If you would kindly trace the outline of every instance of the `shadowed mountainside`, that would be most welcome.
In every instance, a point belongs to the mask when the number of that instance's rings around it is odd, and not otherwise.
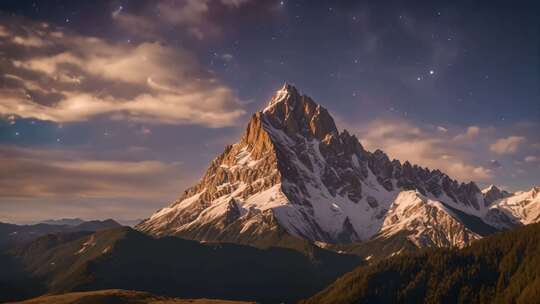
[[[26,242],[31,241],[41,236],[52,233],[59,233],[83,231],[96,231],[110,228],[119,227],[122,225],[111,219],[101,221],[97,220],[76,222],[76,224],[67,224],[59,222],[53,223],[42,223],[30,225],[21,225],[5,223],[0,222],[0,250],[12,246],[19,245]]]
[[[88,235],[74,234],[48,235],[41,237],[30,243],[11,251],[11,260],[24,268],[26,277],[42,282],[46,291],[53,293],[108,289],[125,289],[146,291],[161,295],[185,298],[210,298],[244,300],[253,300],[270,303],[295,301],[308,296],[320,290],[362,262],[358,257],[331,252],[306,243],[303,251],[281,248],[260,249],[236,244],[204,244],[175,237],[168,237],[157,239],[126,227],[96,232]],[[26,297],[44,294],[39,288],[35,294],[23,293]],[[11,282],[11,277],[0,277],[0,281]],[[17,298],[13,296],[2,300]]]
[[[494,235],[474,243],[470,246],[461,250],[453,249],[431,249],[412,254],[406,254],[384,260],[368,266],[362,266],[345,275],[323,291],[309,299],[301,302],[303,304],[393,303],[540,303],[540,224],[533,224],[515,230]]]

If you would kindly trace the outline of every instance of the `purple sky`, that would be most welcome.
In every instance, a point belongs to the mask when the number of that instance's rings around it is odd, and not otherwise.
[[[493,0],[488,7],[478,1],[448,2],[431,1],[422,6],[386,1],[284,1],[226,0],[142,1],[37,1],[7,0],[0,3],[0,157],[0,221],[24,222],[63,217],[141,219],[175,199],[184,189],[200,177],[211,159],[239,138],[251,114],[262,107],[285,80],[329,109],[339,126],[353,132],[368,149],[381,148],[394,158],[442,170],[461,181],[475,180],[480,186],[495,184],[512,191],[525,190],[540,184],[539,7],[532,3],[521,6]]]

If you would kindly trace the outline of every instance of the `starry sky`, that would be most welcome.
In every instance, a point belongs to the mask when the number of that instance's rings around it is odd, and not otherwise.
[[[393,158],[441,170],[461,181],[475,180],[481,188],[493,183],[511,191],[526,190],[540,183],[540,9],[534,1],[439,1],[183,0],[43,1],[3,0],[0,7],[0,221],[26,223],[49,218],[78,217],[87,219],[112,218],[127,220],[143,218],[174,200],[186,187],[197,181],[213,158],[240,137],[251,114],[260,109],[284,82],[289,82],[331,111],[339,127],[357,135],[363,145],[370,150],[381,148]]]

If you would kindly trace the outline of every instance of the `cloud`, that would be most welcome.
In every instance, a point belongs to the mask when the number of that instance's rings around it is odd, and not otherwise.
[[[524,161],[529,163],[536,162],[540,161],[540,158],[537,156],[526,156],[524,159]]]
[[[448,132],[448,129],[444,127],[440,126],[437,126],[437,129],[439,132],[446,133]]]
[[[142,9],[138,11],[127,11],[119,7],[112,12],[111,16],[117,25],[124,30],[128,31],[134,36],[146,38],[150,37],[155,38],[160,36],[160,31],[164,28],[170,29],[173,25],[177,33],[199,40],[204,40],[210,37],[216,37],[222,34],[222,25],[220,22],[224,15],[233,15],[234,9],[237,10],[244,7],[250,2],[255,3],[264,7],[268,2],[265,3],[249,0],[160,0],[148,2],[148,6],[142,5]]]
[[[517,152],[520,146],[521,145],[526,142],[526,138],[521,136],[510,136],[506,138],[501,138],[491,145],[490,146],[490,150],[495,153],[498,154],[502,155],[507,154],[513,154]]]
[[[456,135],[453,139],[454,141],[459,142],[467,142],[473,140],[479,136],[481,129],[477,126],[469,126],[464,133]]]
[[[0,164],[3,168],[0,172],[0,196],[3,200],[15,198],[122,198],[134,199],[149,198],[158,199],[162,197],[164,193],[176,194],[181,167],[181,163],[167,163],[151,160],[130,161],[114,160],[86,159],[81,151],[71,150],[31,149],[8,146],[0,146]]]
[[[245,113],[240,101],[231,90],[201,66],[190,52],[154,42],[135,44],[115,44],[96,37],[87,37],[63,31],[47,24],[31,23],[21,18],[1,26],[2,31],[10,32],[10,36],[0,36],[0,41],[5,47],[9,59],[1,63],[5,72],[0,90],[0,114],[13,114],[25,118],[34,118],[62,123],[88,120],[100,116],[106,116],[111,118],[152,123],[181,124],[197,124],[212,127],[232,126]]]
[[[252,0],[221,0],[222,3],[229,6],[235,6],[237,7],[246,3]]]
[[[407,160],[412,163],[433,169],[438,169],[461,181],[486,181],[493,178],[493,172],[490,168],[475,164],[468,150],[453,140],[456,136],[445,132],[441,132],[438,127],[424,128],[414,125],[411,121],[392,119],[376,120],[365,125],[355,126],[351,128],[358,136],[362,144],[369,150],[380,149],[388,153],[391,158],[396,158],[403,162]],[[467,129],[457,140],[462,140],[469,135],[475,134],[477,129],[473,127]]]
[[[234,56],[232,54],[226,53],[221,56],[221,57],[224,61],[229,62],[233,60],[234,58]]]

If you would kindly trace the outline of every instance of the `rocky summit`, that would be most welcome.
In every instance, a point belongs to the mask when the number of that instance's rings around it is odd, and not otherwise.
[[[460,183],[439,170],[432,170],[405,162],[391,159],[381,150],[367,151],[356,137],[345,130],[340,132],[328,111],[291,85],[285,84],[274,95],[266,107],[252,116],[242,137],[238,143],[226,147],[223,153],[213,160],[200,182],[189,188],[171,205],[158,211],[135,228],[156,236],[174,235],[201,241],[220,241],[241,243],[264,247],[278,245],[298,238],[319,243],[349,243],[373,239],[383,239],[400,234],[419,247],[430,246],[464,246],[490,232],[539,221],[540,200],[536,190],[514,194],[500,190],[494,186],[482,192],[474,182]]]

